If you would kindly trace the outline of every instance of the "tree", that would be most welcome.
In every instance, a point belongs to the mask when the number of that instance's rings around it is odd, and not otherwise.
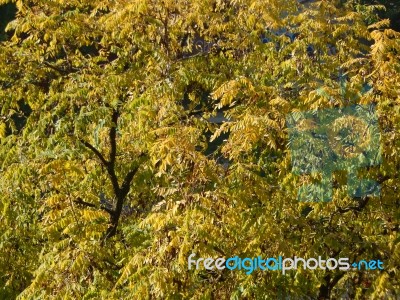
[[[0,43],[1,151],[1,224],[0,263],[3,298],[78,299],[192,299],[337,298],[342,297],[377,298],[398,296],[398,239],[399,103],[399,33],[389,28],[386,19],[367,26],[374,9],[357,10],[355,4],[324,0],[302,5],[295,1],[182,1],[40,1],[16,1],[17,16],[6,26],[11,38]],[[362,170],[360,176],[377,179],[382,186],[381,197],[349,198],[346,192],[346,172],[335,172],[333,201],[326,203],[301,203],[297,201],[297,192],[302,183],[318,180],[315,176],[300,177],[292,173],[285,118],[290,112],[375,103],[380,122],[383,164]],[[257,256],[348,257],[353,260],[379,259],[385,262],[385,271],[344,272],[337,270],[299,270],[286,274],[256,271],[250,275],[237,271],[188,270],[187,258],[192,252],[201,257]],[[217,152],[230,162],[224,165],[207,152],[211,142],[224,134],[227,138]],[[213,124],[209,118],[222,110],[229,122]],[[282,28],[295,33],[296,38],[275,34]],[[372,88],[360,98],[360,90],[367,84]]]

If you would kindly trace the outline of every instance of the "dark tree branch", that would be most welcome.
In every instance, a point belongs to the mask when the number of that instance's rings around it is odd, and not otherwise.
[[[345,274],[346,273],[342,272],[338,274],[332,279],[332,281],[330,283],[330,289],[332,290],[333,288]]]
[[[132,181],[134,176],[137,172],[139,168],[139,166],[138,166],[129,171],[125,177],[125,178],[121,187],[121,191],[122,195],[126,196],[128,194],[130,185]]]
[[[103,242],[112,237],[117,233],[117,229],[122,210],[126,197],[129,192],[131,183],[140,166],[141,165],[133,167],[126,175],[120,187],[115,169],[115,166],[117,154],[117,126],[119,116],[119,112],[117,109],[113,109],[111,118],[112,124],[109,132],[110,148],[109,160],[107,161],[101,153],[93,146],[89,143],[81,139],[79,140],[98,157],[107,170],[117,202],[114,211],[106,207],[100,207],[110,214],[110,224],[104,236]],[[90,207],[96,207],[95,205],[84,201],[80,198],[76,203]],[[146,154],[141,154],[139,158],[143,157]]]
[[[360,212],[367,204],[369,200],[369,198],[370,197],[366,196],[361,198],[360,199],[357,206],[349,206],[345,208],[344,208],[337,206],[339,214],[340,213],[344,213],[350,211],[355,211]]]
[[[87,202],[83,200],[79,197],[73,202],[75,203],[79,205],[80,205],[93,208],[97,208],[97,206],[95,204]],[[115,213],[114,212],[113,210],[101,205],[100,208],[105,211],[111,215]]]
[[[79,139],[82,144],[83,144],[95,154],[100,160],[105,167],[106,167],[110,164],[108,162],[100,152],[93,146],[88,142],[85,141],[81,139]]]
[[[67,75],[71,73],[74,73],[80,70],[72,67],[70,61],[67,60],[68,68],[61,68],[50,63],[46,61],[45,61],[42,63],[44,66],[49,68],[57,72],[62,76]]]
[[[354,206],[349,206],[344,208],[337,206],[336,206],[338,210],[336,211],[339,213],[345,213],[351,211],[355,211],[360,212],[365,208],[369,201],[369,197],[367,196],[366,196],[357,199],[359,200],[358,205]],[[377,183],[381,184],[391,178],[391,176],[379,176]],[[333,217],[332,215],[331,219],[332,221],[332,217]],[[334,212],[333,216],[335,214]]]
[[[49,68],[57,72],[61,75],[66,75],[67,73],[66,71],[55,66],[48,62],[44,61],[43,64]]]
[[[112,115],[112,120],[111,118],[112,123],[113,123],[109,133],[110,144],[111,146],[109,161],[110,165],[114,166],[116,157],[117,150],[116,141],[116,136],[117,124],[119,116],[119,112],[118,111],[114,109]]]
[[[141,165],[134,167],[127,173],[121,186],[121,188],[118,188],[118,192],[116,194],[117,201],[114,213],[111,215],[110,222],[111,223],[105,235],[104,240],[110,238],[116,234],[119,221],[122,211],[123,205],[127,195],[128,194],[130,189],[130,185],[133,179],[133,178],[139,169]],[[145,156],[144,152],[138,157],[140,158]]]
[[[319,291],[318,300],[325,300],[330,299],[330,280],[331,276],[330,274],[326,274],[328,275],[324,276],[324,283],[320,285]]]
[[[344,272],[340,272],[331,279],[331,274],[327,274],[324,278],[325,283],[321,285],[319,289],[319,293],[318,298],[320,300],[329,300],[331,297],[331,293],[333,288],[344,275],[345,274]]]
[[[391,176],[387,176],[387,175],[385,176],[380,176],[377,181],[380,185],[381,184],[389,179],[391,179]]]
[[[114,192],[117,198],[118,199],[119,199],[118,195],[120,192],[120,187],[118,181],[118,179],[115,173],[115,165],[117,150],[117,140],[116,142],[117,137],[116,134],[118,118],[119,118],[119,114],[118,110],[114,109],[111,118],[112,124],[109,132],[110,146],[111,150],[110,148],[109,160],[107,166],[107,171],[109,175],[110,179],[112,183]]]

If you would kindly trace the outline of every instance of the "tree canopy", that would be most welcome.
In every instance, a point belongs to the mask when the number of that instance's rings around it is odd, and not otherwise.
[[[390,20],[378,18],[379,6],[368,6],[358,1],[314,1],[303,3],[292,0],[194,0],[190,1],[152,0],[52,0],[17,0],[15,17],[7,23],[3,40],[0,44],[0,255],[0,299],[293,299],[320,298],[394,299],[400,297],[399,260],[400,82],[400,33],[390,28]],[[302,184],[322,180],[318,174],[300,176],[292,172],[290,148],[288,144],[287,114],[348,106],[375,104],[380,130],[381,164],[360,169],[359,176],[376,180],[381,186],[380,196],[349,197],[345,171],[334,172],[332,202],[298,202],[297,193]],[[385,263],[384,271],[297,270],[286,274],[257,271],[251,274],[226,270],[188,270],[187,258],[192,252],[201,257],[256,256],[345,257],[352,259],[379,259]],[[0,0],[1,5],[12,1]]]

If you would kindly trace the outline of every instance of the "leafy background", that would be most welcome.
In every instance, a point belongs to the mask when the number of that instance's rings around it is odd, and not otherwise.
[[[397,299],[399,295],[399,183],[400,33],[395,31],[399,5],[372,6],[356,1],[298,1],[221,0],[191,1],[153,0],[15,1],[1,0],[0,85],[0,196],[0,287],[0,299],[372,299]],[[335,172],[333,201],[326,203],[299,203],[296,193],[302,184],[320,180],[317,175],[299,176],[292,174],[285,119],[288,113],[369,103],[376,104],[381,132],[382,165],[360,170],[360,176],[377,180],[382,186],[381,197],[348,198],[345,172]],[[192,253],[202,257],[255,256],[348,257],[352,260],[379,259],[384,262],[385,271],[296,270],[285,275],[275,272],[244,272],[188,270],[187,257]],[[360,91],[366,83],[372,88],[361,97]]]

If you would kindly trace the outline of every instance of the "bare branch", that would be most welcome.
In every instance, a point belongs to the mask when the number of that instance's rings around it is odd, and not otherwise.
[[[112,118],[112,123],[113,123],[109,133],[109,136],[111,148],[110,152],[109,161],[110,165],[114,166],[115,162],[117,149],[116,142],[116,136],[117,124],[119,115],[118,111],[114,109],[113,111]]]
[[[89,149],[99,158],[103,165],[107,167],[109,164],[108,162],[100,152],[93,146],[88,142],[85,141],[81,139],[78,140],[83,144]]]
[[[73,202],[75,203],[79,205],[80,205],[93,208],[98,208],[95,204],[87,202],[83,200],[79,197]],[[101,209],[105,211],[111,215],[115,212],[113,210],[108,208],[104,206],[100,206],[100,210]]]
[[[356,206],[349,206],[345,208],[344,208],[337,206],[339,214],[340,213],[344,213],[350,211],[355,211],[360,212],[367,204],[369,200],[369,197],[367,196],[360,198],[358,205]]]

